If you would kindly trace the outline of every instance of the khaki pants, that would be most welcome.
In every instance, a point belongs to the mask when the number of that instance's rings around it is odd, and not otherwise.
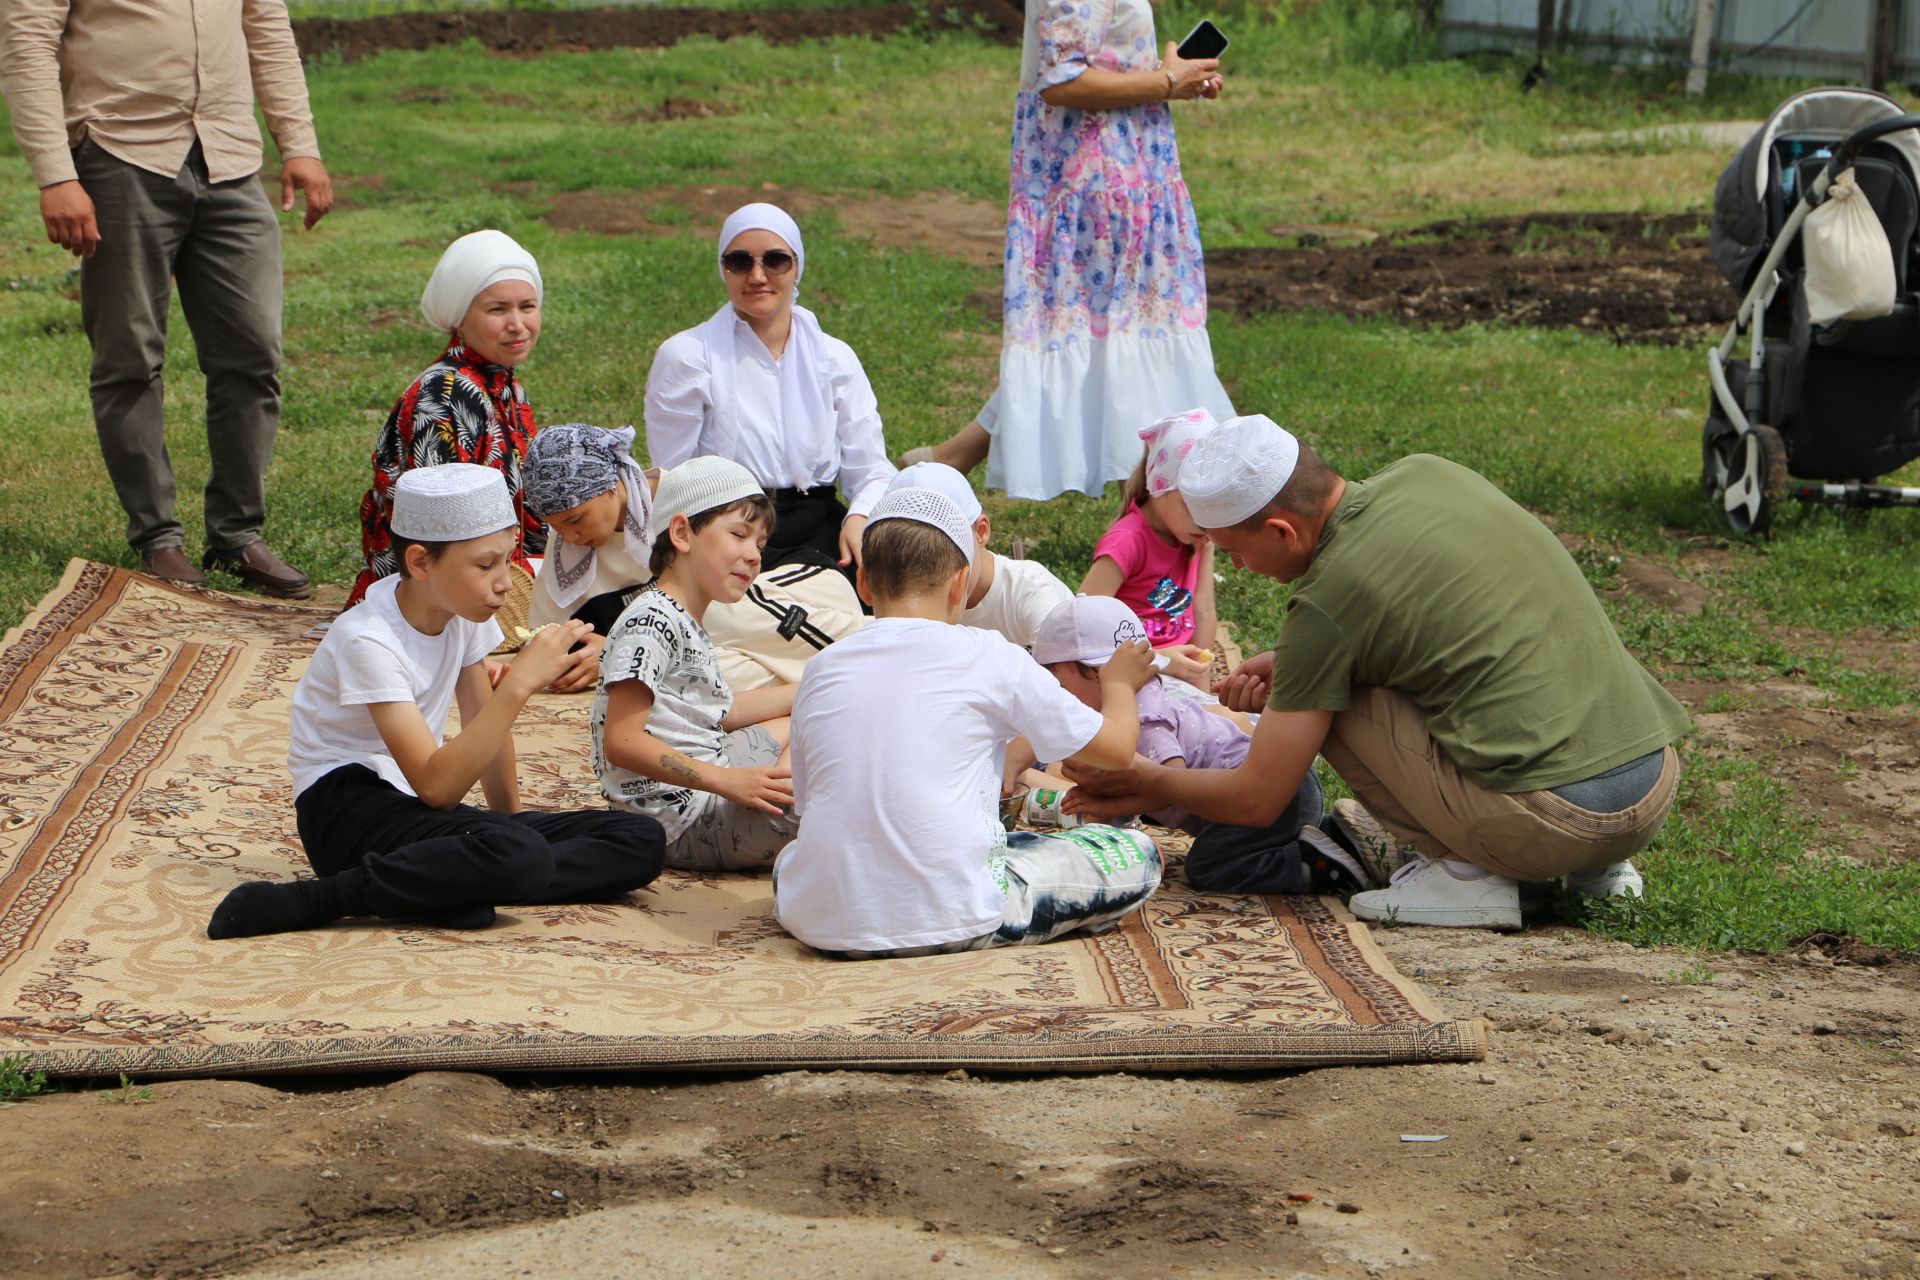
[[[1428,734],[1424,714],[1409,698],[1388,688],[1355,688],[1352,707],[1335,715],[1321,754],[1355,793],[1356,798],[1386,829],[1430,858],[1453,857],[1516,880],[1543,880],[1627,860],[1651,842],[1663,824],[1677,788],[1679,765],[1672,747],[1665,749],[1659,778],[1650,793],[1628,808],[1608,815],[1585,810],[1548,791],[1502,794],[1485,790],[1467,779]]]
[[[174,512],[175,484],[166,444],[162,381],[171,290],[176,284],[206,382],[209,477],[203,502],[207,545],[226,551],[258,541],[265,518],[265,477],[280,419],[282,260],[276,213],[257,176],[212,184],[197,143],[177,176],[167,178],[130,165],[87,140],[73,153],[79,180],[95,206],[101,234],[99,250],[79,268],[82,318],[93,352],[90,386],[95,420],[106,468],[128,518],[127,539],[140,555],[184,544],[184,531]]]
[[[740,603],[710,605],[701,622],[716,648],[716,661],[730,688],[736,692],[779,684],[797,684],[807,661],[830,643],[853,633],[868,622],[852,585],[840,571],[820,566],[788,563],[761,573]],[[796,605],[806,616],[791,636],[780,635],[780,626]]]

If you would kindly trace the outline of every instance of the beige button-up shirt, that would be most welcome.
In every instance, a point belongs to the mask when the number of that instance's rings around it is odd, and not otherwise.
[[[0,73],[16,139],[40,187],[76,179],[71,150],[85,138],[130,164],[170,178],[179,173],[196,138],[201,143],[210,181],[222,182],[258,173],[263,161],[262,141],[253,111],[256,95],[283,158],[320,156],[307,93],[284,0],[0,0],[6,6]]]

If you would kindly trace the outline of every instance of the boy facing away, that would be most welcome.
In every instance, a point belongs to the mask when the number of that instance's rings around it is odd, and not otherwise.
[[[506,601],[519,522],[501,474],[485,466],[456,463],[407,471],[396,481],[390,520],[398,572],[376,581],[362,602],[331,626],[296,688],[291,713],[289,754],[299,835],[317,880],[243,883],[216,907],[207,930],[215,939],[316,928],[341,917],[370,915],[446,928],[485,928],[494,921],[494,904],[570,902],[611,898],[647,884],[660,870],[663,840],[657,821],[619,812],[521,812],[511,725],[530,696],[553,682],[569,666],[568,650],[588,629],[572,622],[542,632],[523,648],[495,689],[483,663],[502,638],[493,616]],[[457,698],[462,731],[445,739],[446,713]],[[478,780],[490,808],[471,808],[462,800]]]
[[[992,632],[956,625],[965,605],[975,540],[965,513],[950,497],[928,489],[901,489],[876,504],[864,534],[859,589],[876,613],[872,623],[813,658],[802,679],[793,715],[793,784],[801,828],[775,867],[776,914],[783,927],[812,948],[843,958],[920,955],[1045,942],[1076,930],[1099,931],[1139,908],[1159,885],[1162,865],[1155,845],[1141,832],[1094,824],[1059,836],[1004,832],[998,817],[1000,770],[1008,742],[1023,734],[1052,759],[1076,759],[1098,768],[1131,760],[1139,731],[1133,696],[1152,668],[1147,644],[1123,646],[1102,669],[1102,704],[1098,712],[1066,694],[1020,647]]]
[[[723,675],[703,619],[711,605],[738,603],[755,581],[774,518],[773,505],[750,472],[726,458],[705,455],[683,463],[662,475],[652,508],[650,568],[655,577],[619,615],[601,657],[601,680],[591,716],[594,765],[606,797],[616,805],[657,818],[666,833],[666,865],[697,871],[754,870],[768,865],[798,829],[785,753],[796,686],[778,685],[734,692]]]

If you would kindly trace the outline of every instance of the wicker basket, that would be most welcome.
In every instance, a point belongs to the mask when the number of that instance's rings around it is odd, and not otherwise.
[[[503,632],[503,641],[493,652],[495,656],[511,654],[518,651],[522,643],[517,634],[518,628],[527,628],[532,594],[535,583],[534,578],[518,565],[509,565],[511,584],[507,599],[495,616]]]

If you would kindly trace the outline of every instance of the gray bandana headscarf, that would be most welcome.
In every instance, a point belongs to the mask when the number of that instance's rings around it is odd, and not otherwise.
[[[521,473],[526,507],[541,519],[573,509],[612,490],[624,478],[627,492],[622,529],[626,552],[644,566],[650,550],[646,535],[652,499],[643,473],[629,454],[636,435],[632,427],[609,430],[586,424],[560,424],[536,432]],[[547,556],[552,563],[540,576],[554,602],[569,613],[585,598],[594,580],[597,558],[594,548],[574,546],[557,537],[550,539]]]

